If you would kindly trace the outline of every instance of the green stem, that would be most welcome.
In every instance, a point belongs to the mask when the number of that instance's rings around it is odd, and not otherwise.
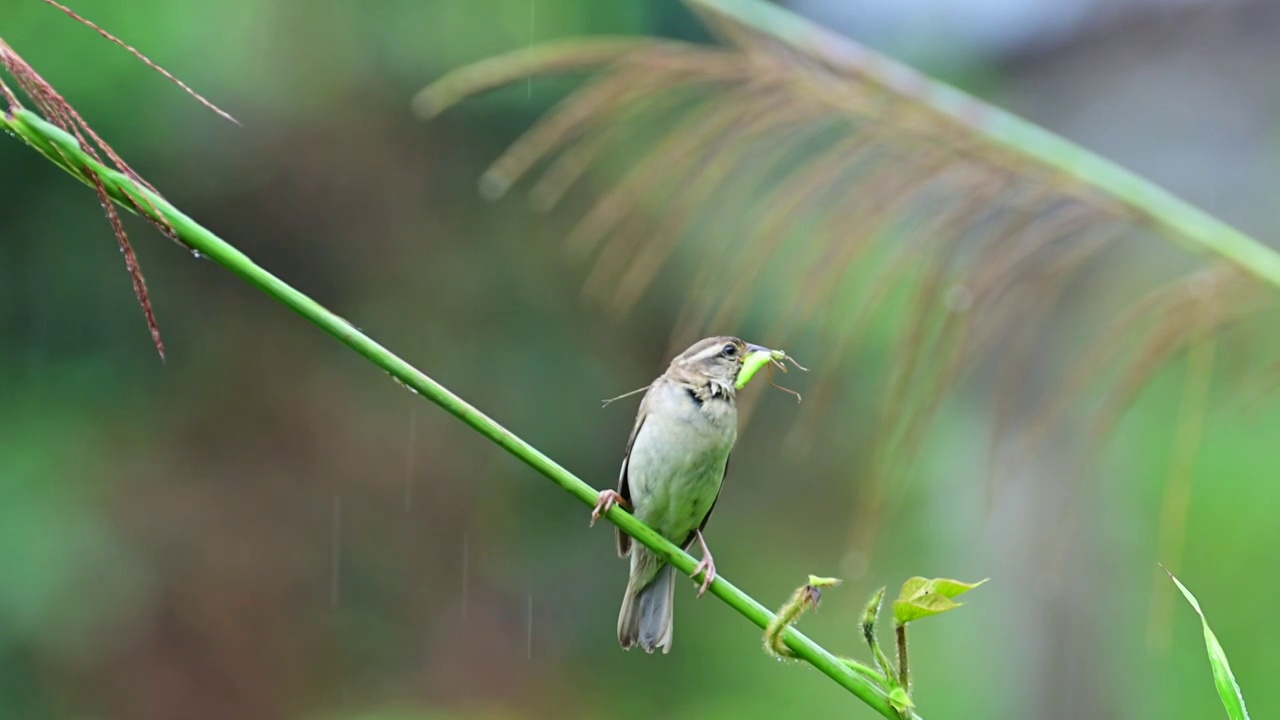
[[[843,658],[842,656],[841,660],[846,666],[855,672],[862,675],[883,688],[890,687],[891,683],[885,676],[873,669],[851,658]]]
[[[907,637],[907,628],[906,624],[896,624],[897,650],[898,658],[898,676],[899,684],[909,692],[910,691]]]
[[[884,687],[892,687],[897,681],[897,673],[889,662],[878,641],[876,627],[880,608],[887,588],[881,587],[872,597],[864,609],[862,627],[864,638],[870,649],[877,665],[889,681]]]
[[[549,479],[587,505],[594,506],[598,492],[543,453],[304,294],[254,263],[250,258],[172,206],[160,196],[138,186],[121,173],[101,165],[85,153],[73,138],[27,110],[17,109],[0,116],[0,127],[12,132],[76,178],[89,184],[96,174],[111,198],[125,208],[168,224],[184,243],[236,274],[330,334],[414,391],[430,400]],[[885,693],[840,661],[837,657],[795,629],[787,628],[784,641],[790,650],[885,717],[898,718]],[[615,505],[604,517],[687,575],[692,575],[696,564],[694,558]],[[713,583],[709,592],[763,630],[775,619],[772,612],[720,576]]]
[[[685,0],[694,9],[717,15],[809,54],[836,70],[869,85],[878,85],[919,104],[936,116],[1001,148],[1013,160],[1029,161],[1061,175],[1063,183],[1109,198],[1136,216],[1196,251],[1220,255],[1273,286],[1280,287],[1280,256],[1277,252],[1142,177],[1020,117],[983,102],[950,85],[935,80],[909,66],[875,52],[779,6],[758,0]]]
[[[870,629],[864,628],[864,636],[879,667],[886,677],[891,679],[891,684],[897,684],[897,674],[893,666],[882,649],[873,626]]]

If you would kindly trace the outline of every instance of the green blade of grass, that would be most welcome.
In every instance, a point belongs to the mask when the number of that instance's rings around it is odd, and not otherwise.
[[[1230,720],[1250,720],[1241,691],[1234,677],[1224,650],[1212,631],[1196,598],[1173,573],[1161,565],[1185,598],[1200,617],[1209,659],[1217,689]]]

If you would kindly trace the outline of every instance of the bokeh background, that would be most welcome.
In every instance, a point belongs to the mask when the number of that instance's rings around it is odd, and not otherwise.
[[[0,141],[0,709],[10,718],[688,718],[871,717],[871,713],[814,670],[767,659],[757,630],[719,603],[680,589],[673,654],[660,658],[618,651],[613,630],[625,574],[607,527],[588,530],[585,507],[241,281],[129,219],[170,356],[162,365],[150,343],[117,249],[92,193],[15,141]],[[412,118],[408,101],[420,87],[458,65],[541,40],[606,32],[707,40],[699,21],[674,0],[611,3],[535,0],[122,2],[78,0],[74,8],[131,43],[242,120],[243,128],[220,121],[128,55],[40,1],[6,6],[0,31],[144,175],[179,207],[599,487],[612,486],[635,406],[598,401],[644,384],[662,369],[682,286],[667,282],[633,314],[614,319],[580,297],[586,268],[564,261],[558,245],[576,214],[534,215],[519,195],[489,204],[475,190],[483,169],[567,87],[540,79],[469,103],[426,125]],[[1156,536],[1176,440],[1180,374],[1158,375],[1098,457],[1080,458],[1070,442],[1054,443],[985,504],[989,414],[973,394],[957,396],[933,428],[904,512],[884,522],[874,557],[849,552],[850,523],[857,515],[862,430],[877,420],[853,409],[831,414],[823,441],[799,453],[779,450],[797,406],[762,383],[708,537],[722,573],[766,604],[778,606],[809,573],[846,577],[802,627],[833,650],[865,656],[856,624],[866,596],[913,575],[992,578],[960,611],[919,625],[912,644],[917,706],[926,717],[1149,718],[1220,716],[1195,615],[1165,593],[1155,562],[1172,562],[1206,607],[1256,717],[1280,708],[1280,649],[1269,621],[1279,600],[1275,401],[1211,411],[1191,483],[1182,553],[1162,558]],[[796,0],[794,10],[1083,143],[1262,239],[1277,232],[1280,6],[1261,0],[924,0],[856,3]],[[1091,281],[1090,294],[1184,255],[1159,243]],[[797,339],[807,365],[821,366],[824,336]],[[715,328],[768,344],[751,316],[741,328]],[[858,380],[873,389],[888,371],[871,361]]]

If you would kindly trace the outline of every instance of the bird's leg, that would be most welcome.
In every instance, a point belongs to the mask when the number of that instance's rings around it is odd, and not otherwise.
[[[607,489],[600,492],[595,506],[592,512],[589,526],[593,526],[598,519],[612,508],[614,504],[618,504],[628,509],[632,506],[618,493],[615,490]]]
[[[705,572],[704,578],[700,586],[698,597],[703,596],[717,576],[715,565],[712,555],[707,546],[703,537],[701,530],[697,530],[696,536],[702,551],[702,558],[695,568],[692,577],[696,580],[699,573]]]

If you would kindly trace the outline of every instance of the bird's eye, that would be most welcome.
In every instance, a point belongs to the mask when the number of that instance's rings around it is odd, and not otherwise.
[[[732,357],[736,356],[738,351],[737,347],[733,344],[728,344],[722,349],[722,354],[727,357]]]

